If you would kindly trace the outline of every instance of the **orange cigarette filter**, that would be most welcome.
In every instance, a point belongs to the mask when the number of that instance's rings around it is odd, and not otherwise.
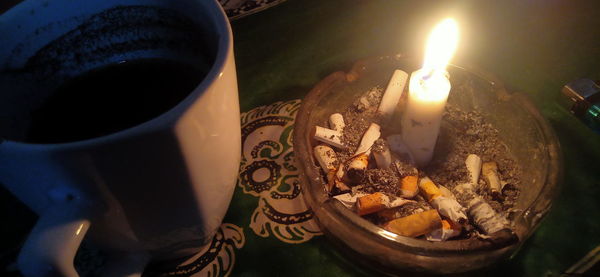
[[[376,212],[387,208],[386,202],[387,198],[383,193],[378,192],[358,198],[357,203],[357,212],[360,216],[370,214]]]
[[[426,177],[425,177],[420,180],[419,185],[420,190],[424,198],[429,202],[434,199],[441,196],[441,192],[437,186],[430,179]]]
[[[435,230],[442,228],[442,220],[440,216],[436,210],[432,209],[427,211],[415,214],[390,221],[382,227],[387,230],[395,233],[399,235],[410,237],[415,237],[427,234]]]
[[[401,196],[407,198],[413,198],[418,192],[418,177],[416,176],[406,176],[401,179],[400,186]]]

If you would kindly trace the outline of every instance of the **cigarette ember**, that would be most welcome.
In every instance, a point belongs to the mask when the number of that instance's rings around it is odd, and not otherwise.
[[[329,196],[360,216],[386,230],[400,235],[437,242],[449,240],[482,239],[504,229],[512,228],[507,212],[513,208],[520,191],[520,170],[504,144],[499,138],[498,131],[477,112],[464,112],[451,105],[447,105],[442,119],[439,139],[431,162],[425,166],[419,167],[413,154],[409,149],[391,119],[397,120],[403,116],[397,113],[402,110],[402,97],[407,98],[399,88],[389,87],[385,92],[379,87],[371,88],[355,100],[352,105],[331,115],[321,126],[315,126],[314,137],[318,143],[314,149],[315,159],[322,171],[326,181],[323,185]],[[400,81],[407,76],[397,72],[396,77]],[[381,103],[382,99],[390,103]]]

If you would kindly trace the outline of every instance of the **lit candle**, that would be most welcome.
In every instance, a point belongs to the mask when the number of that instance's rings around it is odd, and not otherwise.
[[[403,140],[414,156],[416,164],[422,167],[431,161],[438,135],[444,108],[451,88],[446,67],[456,48],[458,41],[458,28],[456,22],[451,19],[446,19],[437,25],[429,36],[427,44],[424,64],[422,68],[412,73],[409,82],[409,93],[405,111],[401,123]]]

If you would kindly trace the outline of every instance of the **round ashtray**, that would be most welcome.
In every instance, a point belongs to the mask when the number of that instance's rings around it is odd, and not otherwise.
[[[562,177],[562,157],[558,141],[552,129],[536,108],[524,95],[508,91],[493,75],[472,67],[449,65],[448,70],[452,87],[448,103],[465,111],[476,111],[498,130],[499,136],[521,168],[520,180],[522,185],[510,218],[511,231],[498,232],[488,236],[433,242],[422,239],[401,236],[386,230],[366,220],[330,197],[325,188],[327,181],[313,155],[313,148],[316,144],[312,131],[316,125],[326,121],[330,114],[338,112],[349,106],[363,93],[373,87],[385,87],[395,68],[410,72],[419,68],[415,61],[400,55],[373,58],[357,62],[348,72],[335,72],[318,83],[303,100],[296,120],[294,134],[294,149],[301,177],[304,199],[312,210],[322,230],[334,245],[355,262],[385,273],[395,274],[400,270],[433,273],[455,273],[469,271],[488,266],[513,254],[531,235],[549,210],[559,188],[559,181]]]

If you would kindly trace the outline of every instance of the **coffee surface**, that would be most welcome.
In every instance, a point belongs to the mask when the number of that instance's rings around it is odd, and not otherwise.
[[[58,143],[69,142],[93,138],[117,132],[140,124],[159,116],[172,108],[189,95],[205,76],[207,72],[188,64],[160,59],[143,59],[123,62],[107,66],[90,71],[65,82],[36,110],[32,114],[31,124],[25,141],[32,143]]]

